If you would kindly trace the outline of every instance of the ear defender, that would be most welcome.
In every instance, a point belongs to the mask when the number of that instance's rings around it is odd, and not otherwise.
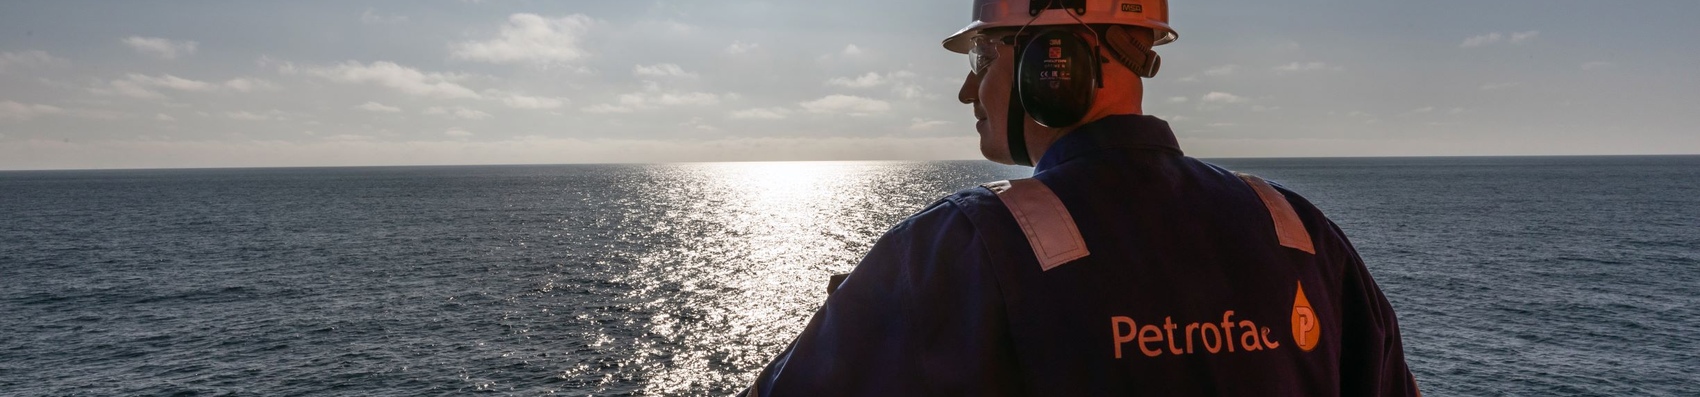
[[[1018,99],[1025,111],[1040,125],[1055,128],[1071,126],[1081,121],[1092,106],[1100,79],[1098,50],[1078,34],[1062,29],[1047,29],[1034,35],[1019,53],[1016,68]]]

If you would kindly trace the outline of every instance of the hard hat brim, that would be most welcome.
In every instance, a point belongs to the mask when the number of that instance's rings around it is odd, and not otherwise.
[[[973,45],[969,39],[987,29],[1010,27],[1034,26],[1069,25],[1084,23],[1094,25],[1115,25],[1138,26],[1151,29],[1155,32],[1156,39],[1154,45],[1162,45],[1175,41],[1179,36],[1167,23],[1154,20],[1136,20],[1097,18],[1090,14],[1079,19],[1069,16],[1062,10],[1049,10],[1041,13],[1037,18],[1022,18],[991,22],[975,20],[962,29],[942,41],[943,47],[949,51],[966,54]]]

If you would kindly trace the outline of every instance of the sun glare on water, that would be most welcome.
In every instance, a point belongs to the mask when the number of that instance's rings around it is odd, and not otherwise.
[[[646,379],[643,394],[679,394],[699,391],[704,386],[744,382],[795,336],[824,299],[826,282],[831,274],[849,272],[875,239],[894,222],[920,206],[914,202],[886,202],[894,195],[876,193],[893,187],[892,172],[908,169],[882,163],[830,162],[764,162],[663,165],[662,179],[641,181],[649,203],[633,211],[627,222],[649,222],[645,253],[636,258],[638,271],[626,278],[637,287],[630,298],[642,312],[631,317],[648,321],[647,334],[631,338],[638,346],[630,362]]]

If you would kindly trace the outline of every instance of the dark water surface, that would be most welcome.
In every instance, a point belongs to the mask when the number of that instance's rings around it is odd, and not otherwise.
[[[712,395],[733,393],[794,336],[823,298],[826,275],[848,270],[886,228],[944,194],[985,181],[1024,176],[1026,169],[971,162],[878,162],[0,172],[0,395]],[[1399,313],[1410,361],[1427,395],[1700,395],[1700,196],[1700,156],[1592,157],[1221,160],[1224,166],[1273,178],[1309,197],[1348,233]]]

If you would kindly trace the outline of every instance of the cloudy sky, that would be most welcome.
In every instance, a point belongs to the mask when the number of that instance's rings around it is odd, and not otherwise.
[[[0,169],[638,162],[764,160],[978,159],[971,111],[954,99],[967,67],[964,57],[940,49],[939,41],[967,22],[969,1],[608,1],[440,0],[351,2],[81,1],[8,1],[0,4]],[[1700,153],[1700,23],[1700,2],[1677,1],[1330,1],[1236,2],[1173,0],[1172,15],[1181,40],[1161,48],[1165,69],[1147,84],[1146,112],[1170,120],[1190,155],[1203,157]]]

